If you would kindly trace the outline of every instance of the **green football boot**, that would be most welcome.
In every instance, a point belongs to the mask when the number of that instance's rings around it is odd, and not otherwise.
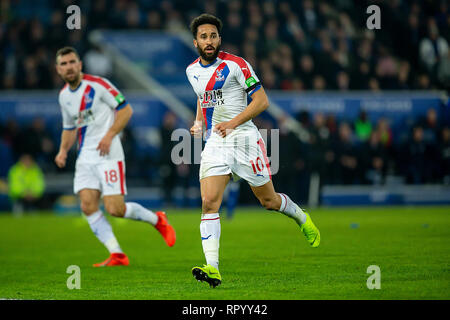
[[[216,268],[211,265],[207,264],[209,265],[203,265],[203,267],[196,267],[192,268],[192,273],[195,279],[199,281],[205,281],[213,288],[221,284],[221,280],[222,280],[221,276],[219,272]]]
[[[306,214],[306,219],[305,223],[301,224],[300,227],[301,231],[302,231],[311,247],[318,247],[320,243],[320,233],[317,227],[315,226],[310,217],[309,214],[304,211],[302,211]],[[297,210],[302,210],[299,208],[297,208]]]

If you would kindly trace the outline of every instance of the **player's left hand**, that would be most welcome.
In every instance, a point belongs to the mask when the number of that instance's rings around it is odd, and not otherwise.
[[[112,142],[112,138],[107,134],[108,135],[105,135],[99,143],[96,149],[99,150],[100,150],[100,156],[108,155],[109,153],[110,147]]]
[[[226,121],[228,122],[224,122],[217,124],[214,128],[214,132],[218,133],[221,137],[225,137],[232,132],[235,128],[236,127],[232,121]]]

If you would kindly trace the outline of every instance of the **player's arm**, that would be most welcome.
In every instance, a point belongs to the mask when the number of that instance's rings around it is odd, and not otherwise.
[[[202,133],[202,124],[203,120],[202,113],[200,105],[199,100],[197,100],[197,106],[196,117],[194,123],[195,124],[191,127],[190,131],[192,135],[197,136]]]
[[[220,123],[215,126],[215,131],[224,138],[227,134],[228,129],[228,133],[240,125],[254,118],[269,107],[269,101],[262,85],[261,88],[254,92],[251,97],[252,99],[251,103],[239,114],[230,121]]]
[[[61,168],[65,167],[67,158],[67,155],[69,151],[75,142],[77,136],[77,132],[76,128],[72,128],[74,129],[64,129],[61,136],[61,141],[59,151],[55,158],[55,162],[58,167]]]
[[[127,104],[126,106],[116,111],[114,123],[113,124],[105,135],[99,143],[96,150],[100,150],[100,156],[107,155],[109,152],[111,144],[113,139],[117,134],[123,130],[128,123],[133,113],[131,105]]]

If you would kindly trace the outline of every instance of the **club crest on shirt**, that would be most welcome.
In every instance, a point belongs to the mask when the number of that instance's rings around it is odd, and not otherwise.
[[[215,80],[218,82],[224,81],[225,80],[225,76],[222,74],[222,70],[216,70],[216,75]]]
[[[91,103],[93,99],[90,97],[90,92],[86,92],[84,95],[85,103],[87,104]]]

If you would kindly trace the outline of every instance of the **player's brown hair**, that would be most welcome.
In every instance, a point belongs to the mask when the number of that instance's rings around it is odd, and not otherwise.
[[[193,19],[190,25],[190,29],[195,40],[197,38],[197,34],[198,28],[200,25],[207,24],[211,24],[216,26],[220,36],[222,28],[223,25],[221,20],[218,18],[210,14],[205,13]]]
[[[60,49],[56,52],[55,63],[57,63],[57,60],[59,56],[62,56],[70,53],[74,53],[80,61],[80,57],[76,49],[72,47],[68,46],[67,46]]]

